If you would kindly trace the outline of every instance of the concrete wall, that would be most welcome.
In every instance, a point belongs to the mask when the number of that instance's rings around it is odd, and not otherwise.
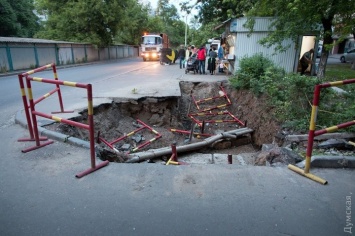
[[[36,65],[35,52],[34,47],[26,47],[25,45],[17,44],[9,44],[8,47],[10,48],[11,54],[12,63],[15,68],[20,69],[26,69],[30,67],[35,67]],[[8,66],[5,68],[9,68],[11,62],[6,61],[7,64],[8,62]]]
[[[139,57],[139,51],[138,47],[127,45],[114,45],[107,48],[96,48],[92,45],[88,44],[75,44],[62,42],[54,43],[44,43],[22,42],[0,42],[0,73],[17,70],[30,69],[45,65],[51,63],[58,65],[74,64],[106,60],[111,60],[132,57]]]
[[[1,48],[0,46],[0,73],[6,72],[7,70],[7,68],[9,68],[7,55],[6,50],[6,48]]]
[[[38,64],[41,65],[45,65],[54,62],[54,63],[56,62],[52,59],[56,57],[55,49],[54,45],[46,44],[38,44],[40,45],[36,45],[37,54],[38,58]]]

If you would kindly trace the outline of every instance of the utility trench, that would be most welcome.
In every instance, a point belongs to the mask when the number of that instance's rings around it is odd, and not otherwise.
[[[270,115],[271,109],[264,104],[260,104],[260,99],[246,91],[236,91],[226,83],[188,82],[180,82],[181,97],[146,97],[136,100],[132,99],[116,98],[109,104],[102,104],[94,108],[94,120],[96,151],[97,156],[101,159],[113,162],[142,162],[167,163],[172,154],[172,148],[176,147],[179,161],[183,163],[206,163],[214,164],[231,162],[230,156],[237,163],[244,165],[254,164],[255,154],[260,148],[263,143],[271,143],[278,130],[278,125]],[[87,131],[63,123],[54,123],[47,128],[84,140],[88,140],[89,136]],[[87,110],[84,110],[79,117],[72,119],[82,123],[87,123]]]

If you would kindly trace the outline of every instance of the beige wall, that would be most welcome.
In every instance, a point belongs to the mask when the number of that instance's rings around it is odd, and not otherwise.
[[[303,36],[302,41],[302,45],[300,54],[300,58],[301,58],[303,54],[313,48],[315,48],[315,36]]]

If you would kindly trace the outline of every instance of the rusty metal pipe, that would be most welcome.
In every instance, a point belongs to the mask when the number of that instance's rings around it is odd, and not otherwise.
[[[185,145],[176,147],[176,149],[177,153],[181,153],[195,150],[200,149],[206,146],[210,145],[216,141],[222,139],[229,138],[232,136],[230,135],[235,135],[235,138],[241,135],[242,135],[253,132],[253,130],[249,128],[242,128],[234,130],[233,130],[222,133],[208,138],[200,142]],[[130,159],[125,162],[127,163],[133,163],[142,161],[159,157],[165,155],[171,155],[172,151],[171,147],[166,147],[164,148],[151,150],[144,152],[139,153],[135,153]]]

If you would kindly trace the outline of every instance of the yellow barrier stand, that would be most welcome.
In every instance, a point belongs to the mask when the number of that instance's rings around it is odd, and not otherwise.
[[[179,162],[172,161],[172,160],[174,156],[173,154],[166,164],[167,165],[171,164],[175,165],[179,165]]]
[[[306,159],[305,166],[304,170],[290,164],[288,166],[289,169],[301,175],[311,179],[324,185],[327,184],[327,181],[314,175],[309,173],[311,165],[311,161],[313,145],[314,137],[327,133],[333,132],[339,129],[345,128],[350,126],[355,125],[355,120],[350,121],[319,130],[316,131],[316,125],[318,109],[319,104],[320,100],[320,93],[322,88],[326,88],[334,86],[338,86],[343,85],[355,83],[355,79],[348,79],[350,80],[337,81],[320,84],[315,85],[314,92],[310,123],[309,133],[308,138],[308,142],[306,154]],[[355,146],[353,142],[348,143]]]
[[[289,163],[288,168],[291,170],[303,176],[315,181],[324,185],[326,185],[328,182],[325,180],[310,173],[304,173],[306,172],[302,169],[291,164],[290,165]]]

